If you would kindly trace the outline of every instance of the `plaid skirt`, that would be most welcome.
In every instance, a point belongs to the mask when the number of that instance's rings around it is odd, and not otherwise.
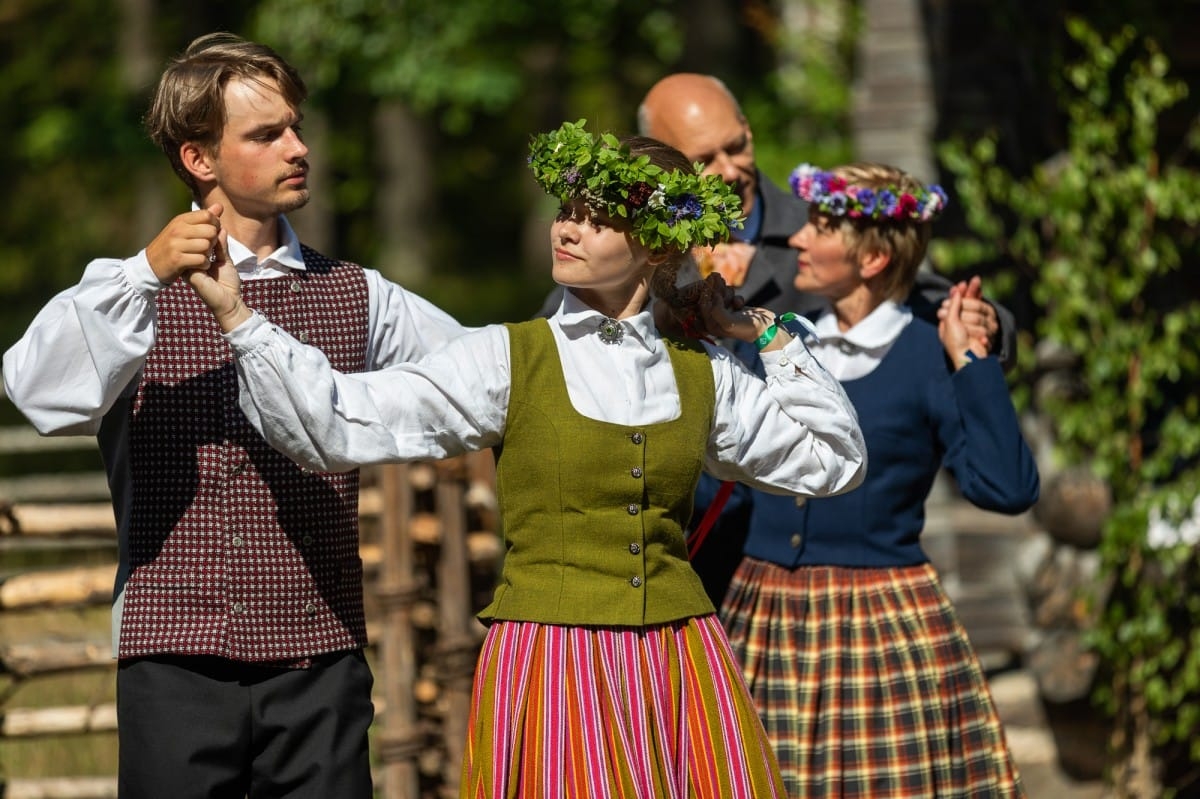
[[[489,628],[476,670],[460,796],[465,798],[630,799],[783,799],[786,795],[775,758],[716,614],[645,628],[608,628],[563,626],[500,620]]]
[[[744,558],[728,590],[721,611],[733,650],[743,665],[746,682],[758,706],[791,797],[839,799],[913,797],[1025,797],[982,667],[931,565],[890,568],[801,567],[793,570],[755,559]]]

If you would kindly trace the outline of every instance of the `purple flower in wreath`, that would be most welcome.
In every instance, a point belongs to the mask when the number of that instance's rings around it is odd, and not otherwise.
[[[699,219],[703,212],[702,205],[694,195],[687,194],[681,197],[675,202],[669,204],[669,208],[673,213],[673,221],[677,222],[684,219]]]
[[[920,212],[921,219],[926,220],[936,218],[939,213],[946,207],[948,200],[947,194],[940,185],[934,184],[928,187],[929,194],[926,198],[926,201]]]
[[[870,217],[875,213],[877,202],[876,192],[870,188],[863,187],[858,189],[856,197],[858,207],[859,215]]]
[[[578,180],[580,176],[580,170],[576,167],[571,167],[563,172],[563,180],[569,185],[575,184]]]
[[[898,199],[895,193],[887,189],[879,191],[878,200],[878,207],[883,211],[882,215],[886,218],[893,218],[898,207]]]

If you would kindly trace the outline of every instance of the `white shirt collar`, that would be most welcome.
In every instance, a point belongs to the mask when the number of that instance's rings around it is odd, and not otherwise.
[[[912,320],[912,312],[910,308],[887,299],[875,309],[865,318],[850,329],[844,332],[839,329],[836,315],[828,308],[819,316],[815,324],[817,337],[826,345],[841,346],[836,342],[843,341],[859,350],[874,351],[890,346]]]
[[[600,322],[607,317],[583,302],[568,289],[563,292],[563,301],[554,317],[559,326],[570,339],[577,339],[589,335],[596,335]],[[635,338],[649,352],[657,351],[660,335],[653,321],[652,315],[648,306],[640,312],[619,321],[627,338]]]
[[[301,251],[299,239],[285,216],[281,214],[278,216],[279,234],[281,242],[279,247],[260,262],[254,252],[232,236],[227,237],[228,254],[240,273],[272,268],[281,271],[306,269]],[[192,210],[199,210],[199,206],[193,201]]]

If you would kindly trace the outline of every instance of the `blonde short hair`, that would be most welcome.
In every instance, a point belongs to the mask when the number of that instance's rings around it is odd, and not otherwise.
[[[812,207],[810,215],[825,220],[830,230],[840,230],[843,234],[848,256],[855,262],[866,253],[882,253],[890,256],[889,264],[883,275],[883,286],[886,298],[901,302],[905,301],[914,286],[918,270],[924,258],[932,233],[932,222],[909,219],[888,219],[856,218],[823,214]],[[921,182],[898,168],[878,163],[858,162],[829,170],[852,186],[877,190],[890,187],[895,193],[906,192],[915,194],[924,188]]]

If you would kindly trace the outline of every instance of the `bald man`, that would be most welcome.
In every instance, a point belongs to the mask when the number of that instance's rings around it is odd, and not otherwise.
[[[807,205],[760,174],[755,163],[753,130],[732,93],[715,77],[691,73],[677,73],[664,77],[649,90],[637,112],[639,132],[674,146],[692,161],[702,163],[706,173],[718,175],[740,195],[745,219],[744,227],[733,234],[740,243],[724,251],[722,271],[729,283],[736,285],[748,303],[770,308],[778,313],[789,311],[804,312],[816,308],[818,300],[795,291],[796,252],[789,247],[786,240],[807,221]]]

